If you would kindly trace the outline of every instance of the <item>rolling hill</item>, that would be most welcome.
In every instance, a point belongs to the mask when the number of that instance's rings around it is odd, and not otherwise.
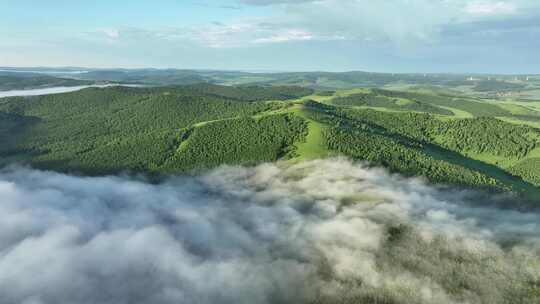
[[[519,104],[511,105],[469,97],[415,91],[404,92],[379,89],[356,89],[327,92],[292,86],[223,86],[211,84],[138,88],[118,87],[85,89],[77,92],[45,96],[0,98],[0,161],[4,164],[15,162],[26,163],[38,168],[92,175],[109,174],[126,171],[155,174],[209,169],[224,164],[253,164],[281,159],[296,161],[326,157],[330,155],[344,155],[409,176],[422,176],[434,183],[451,184],[494,191],[511,191],[533,197],[540,189],[540,172],[535,169],[540,155],[540,132],[530,120],[540,119],[536,111]],[[529,119],[523,119],[524,111]]]

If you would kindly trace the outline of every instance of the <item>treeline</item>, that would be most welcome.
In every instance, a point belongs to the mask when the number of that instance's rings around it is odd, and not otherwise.
[[[307,123],[300,117],[290,114],[268,115],[258,119],[249,117],[213,122],[179,134],[179,147],[176,152],[164,165],[164,170],[184,170],[215,167],[224,164],[252,164],[264,161],[273,161],[286,156],[292,157],[294,153],[294,142],[303,139],[307,133]]]
[[[139,172],[158,172],[165,161],[174,154],[177,144],[176,132],[170,131],[137,133],[136,135],[124,136],[113,135],[96,138],[95,141],[89,142],[82,140],[58,143],[58,148],[31,160],[32,164],[36,167],[64,171],[75,171],[91,175],[113,174],[126,171]]]
[[[390,97],[379,95],[373,92],[367,93],[359,93],[343,97],[339,97],[332,99],[332,103],[337,105],[354,106],[381,107],[393,110],[402,111],[411,111],[422,112],[445,115],[454,115],[452,111],[415,100],[409,100]]]
[[[186,70],[176,70],[170,69],[166,70],[146,69],[120,69],[116,70],[92,70],[78,76],[88,80],[101,81],[108,81],[127,84],[143,84],[163,86],[170,85],[186,85],[206,82],[210,82],[213,80],[202,73]]]
[[[395,83],[406,83],[418,85],[427,85],[431,86],[436,85],[466,85],[470,83],[465,80],[465,75],[440,75],[406,74],[375,73],[359,71],[353,71],[349,72],[340,72],[336,73],[330,72],[304,72],[282,73],[260,74],[258,75],[269,79],[266,83],[278,83],[297,84],[333,88],[370,87],[381,87],[388,84]]]
[[[192,128],[200,123],[205,123],[210,126],[223,120],[243,119],[282,107],[285,103],[277,102],[255,101],[268,89],[243,88],[239,91],[223,88],[220,94],[200,92],[200,85],[189,89],[112,87],[108,88],[92,88],[70,93],[43,96],[4,98],[0,104],[0,139],[5,138],[0,146],[0,156],[7,160],[25,161],[42,168],[66,171],[73,170],[94,174],[109,173],[126,169],[138,171],[160,170],[166,160],[175,153],[178,142],[177,134],[181,130]],[[297,133],[297,127],[292,118],[284,118],[269,125],[263,123],[260,127],[263,133],[275,129],[277,139],[284,134],[280,130],[290,128],[290,132]],[[255,159],[258,153],[260,160],[275,160],[268,153],[275,155],[276,143],[266,137],[259,137],[270,145],[253,154],[245,159]],[[229,128],[223,125],[223,130],[215,129],[217,139],[243,134],[238,126]],[[206,126],[194,128],[193,141],[197,140],[205,130]],[[245,136],[234,144],[244,141],[252,145]],[[204,145],[208,136],[198,144]],[[239,96],[230,92],[243,92]],[[242,151],[237,157],[244,159]],[[248,128],[250,119],[244,121]],[[249,136],[258,137],[254,131]],[[226,135],[224,130],[229,130],[231,134]],[[284,95],[291,94],[286,89]],[[277,93],[271,93],[274,98]]]
[[[473,89],[476,91],[480,92],[501,91],[511,91],[522,90],[526,88],[526,85],[518,83],[513,83],[504,81],[492,80],[484,80],[482,81],[478,81],[475,85]]]
[[[539,145],[540,133],[537,129],[531,127],[514,125],[494,118],[477,118],[442,121],[428,115],[413,113],[386,113],[378,111],[344,110],[343,116],[351,119],[382,127],[389,131],[425,142],[440,145],[453,151],[460,152],[486,153],[491,155],[518,158],[524,157]]]
[[[171,87],[162,89],[179,95],[200,96],[215,96],[232,100],[247,101],[282,100],[296,99],[298,98],[313,94],[314,90],[307,88],[296,86],[224,86],[205,83],[200,83],[200,84],[181,86]]]
[[[292,104],[281,101],[271,102],[263,99],[295,98],[312,91],[295,88],[223,87],[212,85],[195,85],[156,88],[93,88],[70,93],[45,96],[7,98],[0,100],[0,162],[15,161],[26,162],[41,168],[97,174],[113,173],[124,170],[143,172],[179,171],[214,167],[223,164],[248,164],[295,156],[294,143],[303,140],[309,128],[300,114],[270,114]],[[466,157],[470,152],[519,160],[525,158],[540,144],[540,132],[534,128],[517,126],[492,118],[480,118],[443,121],[428,113],[387,112],[338,106],[306,101],[304,114],[325,126],[324,138],[330,150],[373,163],[407,175],[424,175],[432,181],[501,189],[510,184],[500,168]],[[370,104],[393,102],[398,106],[415,103],[400,101],[402,97],[362,96],[360,102]],[[515,167],[512,172],[533,182],[532,165],[525,163],[520,167]],[[416,93],[391,92],[386,94],[410,94]]]
[[[391,113],[371,110],[345,109],[310,101],[306,105],[306,114],[310,118],[333,127],[325,134],[329,149],[360,159],[389,168],[394,171],[409,175],[423,175],[433,181],[446,182],[477,187],[482,186],[501,189],[514,186],[513,178],[502,170],[467,157],[465,152],[486,153],[491,155],[509,157],[519,159],[523,158],[539,144],[540,133],[534,128],[516,126],[491,118],[483,118],[441,121],[429,114],[409,113]],[[509,173],[524,175],[516,169]],[[497,178],[490,176],[494,172],[499,172]],[[504,182],[498,179],[504,174]]]
[[[540,186],[540,158],[530,158],[524,160],[520,162],[516,165],[510,168],[510,172],[515,175],[521,177],[525,180],[537,186]]]
[[[468,100],[442,94],[430,94],[414,92],[393,91],[381,89],[372,89],[373,92],[379,95],[394,98],[402,98],[439,106],[454,108],[470,113],[476,117],[486,117],[507,116],[511,116],[512,113],[496,105]]]
[[[385,167],[394,172],[398,172],[408,176],[423,176],[436,183],[450,183],[463,186],[492,189],[507,190],[502,184],[495,179],[479,172],[474,171],[463,166],[456,165],[442,160],[438,160],[427,154],[417,147],[413,146],[408,146],[393,139],[388,137],[363,130],[351,130],[344,128],[333,128],[324,134],[329,148],[349,156],[359,159],[368,161],[372,164]]]
[[[328,106],[322,106],[335,117],[357,123],[361,123],[382,128],[391,134],[404,136],[421,142],[435,144],[460,153],[470,152],[475,153],[484,153],[499,156],[515,158],[522,158],[540,145],[540,131],[532,127],[515,125],[493,118],[479,118],[442,121],[428,114],[412,113],[391,113],[365,109],[341,109]],[[315,102],[311,102],[306,105],[321,109],[321,105]]]
[[[50,87],[61,86],[70,86],[89,85],[95,83],[92,81],[80,80],[64,78],[60,78],[51,76],[35,74],[19,73],[14,73],[4,72],[0,74],[0,91],[15,90],[33,89]]]
[[[22,151],[22,149],[14,149],[13,147],[17,140],[18,136],[22,135],[28,128],[38,123],[39,119],[32,117],[23,116],[15,113],[8,113],[0,112],[0,158],[3,156],[12,155],[16,154]]]
[[[537,129],[531,127],[514,125],[492,118],[477,118],[475,119],[464,119],[435,124],[434,129],[430,131],[433,137],[438,139],[438,143],[454,151],[466,152],[483,153],[510,158],[523,158],[539,145],[540,133]]]

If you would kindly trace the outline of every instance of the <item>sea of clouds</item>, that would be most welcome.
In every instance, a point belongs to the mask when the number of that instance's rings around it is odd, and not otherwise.
[[[284,162],[264,164],[254,167],[223,167],[198,176],[173,176],[160,183],[150,183],[141,178],[116,176],[106,177],[81,177],[17,167],[0,170],[0,304],[129,303],[348,303],[539,303],[540,299],[540,211],[515,207],[520,202],[508,196],[490,196],[463,190],[444,190],[429,186],[419,179],[408,179],[340,158],[292,164]]]

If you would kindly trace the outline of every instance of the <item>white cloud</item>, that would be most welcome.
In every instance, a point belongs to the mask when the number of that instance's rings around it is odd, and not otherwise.
[[[158,40],[172,42],[191,42],[211,48],[233,48],[251,46],[259,44],[276,43],[284,43],[296,41],[325,40],[341,40],[345,37],[316,35],[306,30],[300,29],[290,29],[283,25],[266,23],[265,20],[246,20],[235,23],[228,24],[220,23],[214,23],[206,25],[193,27],[152,29],[130,28],[124,28],[120,30],[103,30],[88,33],[88,37],[93,40],[99,39],[103,39],[103,33],[108,41],[131,41],[135,42],[143,40],[147,41]]]
[[[240,0],[240,2],[246,4],[259,6],[263,6],[281,4],[296,4],[308,2],[315,2],[320,0]]]
[[[476,1],[466,4],[465,11],[470,14],[481,15],[499,15],[510,14],[515,13],[517,9],[515,5],[511,3],[501,1],[495,2],[480,2]]]
[[[261,44],[278,43],[285,44],[291,42],[349,40],[361,43],[379,44],[384,43],[399,47],[404,46],[427,45],[445,38],[439,35],[447,27],[490,19],[496,16],[516,15],[525,8],[533,9],[537,5],[521,0],[515,2],[497,1],[480,1],[458,0],[454,1],[440,0],[406,0],[378,1],[356,0],[352,1],[334,0],[304,1],[273,0],[253,1],[248,0],[242,3],[254,5],[280,4],[273,9],[279,13],[265,16],[243,18],[175,28],[137,28],[103,29],[99,31],[110,41],[128,40],[139,41],[149,39],[156,39],[177,42],[191,42],[210,48],[232,48],[256,46]]]
[[[108,38],[114,40],[116,40],[120,38],[120,32],[118,29],[114,29],[111,28],[107,29],[102,29],[101,32]]]
[[[293,41],[307,41],[312,40],[315,38],[313,34],[309,32],[301,30],[297,30],[291,29],[293,30],[288,30],[282,33],[277,33],[269,37],[258,38],[254,40],[254,43],[279,43]]]
[[[268,37],[263,37],[261,41],[287,41],[286,31],[299,29],[310,34],[314,39],[329,40],[334,37],[344,37],[349,40],[370,41],[374,43],[389,42],[396,46],[426,44],[445,39],[439,35],[447,27],[490,19],[494,17],[507,18],[517,17],[521,14],[537,12],[540,7],[539,2],[527,0],[503,1],[496,1],[482,0],[478,1],[464,0],[397,0],[387,1],[353,0],[349,1],[337,0],[302,1],[273,0],[247,1],[243,2],[258,5],[281,4],[274,9],[280,13],[265,19],[274,24],[276,32]]]
[[[529,273],[537,275],[539,256],[532,250],[539,239],[540,213],[496,209],[492,204],[498,197],[487,198],[464,191],[439,191],[416,179],[406,179],[378,169],[370,169],[343,159],[330,159],[297,164],[275,163],[251,167],[224,167],[198,177],[172,177],[159,185],[121,177],[84,178],[34,170],[16,168],[0,170],[0,303],[86,304],[193,303],[326,303],[318,297],[360,299],[379,294],[381,299],[396,299],[394,303],[501,303],[513,291],[520,296]],[[510,239],[520,246],[502,250],[498,243]],[[457,289],[465,289],[462,295],[451,298]],[[364,302],[360,301],[332,301],[327,302]]]

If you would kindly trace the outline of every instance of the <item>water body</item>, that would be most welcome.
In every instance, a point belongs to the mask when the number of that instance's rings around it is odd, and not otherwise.
[[[25,96],[35,96],[44,95],[57,94],[78,91],[83,89],[92,87],[97,88],[102,88],[114,86],[140,87],[140,85],[130,85],[110,84],[105,85],[93,85],[75,86],[65,87],[63,86],[38,89],[18,90],[0,91],[0,98],[6,97]]]

